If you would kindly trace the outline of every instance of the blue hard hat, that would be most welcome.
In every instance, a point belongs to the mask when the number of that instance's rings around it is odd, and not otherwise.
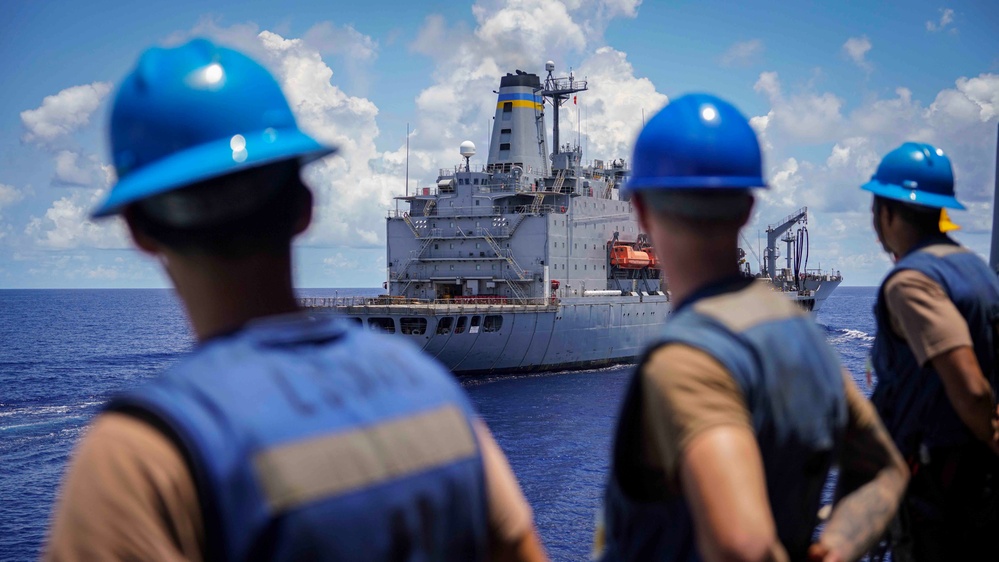
[[[707,94],[689,94],[672,101],[652,118],[641,131],[634,148],[632,175],[622,191],[624,195],[647,190],[670,189],[736,189],[767,186],[762,176],[762,159],[758,140],[747,120],[733,105],[715,96]]]
[[[303,164],[335,152],[336,148],[322,144],[300,131],[278,83],[266,69],[240,52],[217,46],[205,39],[196,39],[177,48],[152,48],[143,53],[135,69],[125,78],[115,97],[110,122],[110,143],[118,180],[105,200],[93,212],[94,217],[114,215],[131,203],[201,181],[258,166],[296,158]]]
[[[882,160],[870,181],[860,187],[882,197],[934,208],[966,209],[955,197],[953,172],[950,160],[941,149],[925,143],[906,142],[886,155]]]

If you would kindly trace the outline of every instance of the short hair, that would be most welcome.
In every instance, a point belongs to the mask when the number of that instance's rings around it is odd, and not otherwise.
[[[874,199],[874,212],[878,213],[881,207],[888,208],[920,233],[926,235],[940,233],[940,209],[906,202],[876,195]]]
[[[303,208],[309,201],[309,191],[300,178],[300,165],[297,160],[289,160],[252,168],[200,182],[136,202],[127,208],[126,216],[130,225],[158,242],[182,254],[199,254],[225,258],[240,258],[259,253],[281,254],[289,250],[295,227]]]
[[[636,194],[653,212],[670,216],[689,221],[733,222],[740,219],[746,215],[752,207],[753,198],[750,192],[744,189],[706,189],[698,190],[676,189],[643,191]]]

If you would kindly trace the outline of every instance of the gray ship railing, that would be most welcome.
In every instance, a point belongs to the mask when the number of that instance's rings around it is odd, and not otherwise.
[[[415,315],[424,314],[453,314],[465,312],[502,312],[535,311],[539,308],[556,308],[560,300],[554,297],[542,298],[477,297],[467,297],[451,299],[419,299],[396,296],[364,297],[350,296],[338,297],[303,297],[298,299],[299,305],[307,309],[335,309],[339,312],[349,314],[361,314],[373,309],[384,311],[384,307],[391,307],[394,313]]]
[[[435,207],[430,214],[411,214],[407,211],[391,209],[387,212],[387,218],[404,218],[447,217],[451,218],[491,216],[505,214],[531,215],[536,214],[566,214],[569,210],[564,206],[550,204],[542,205],[535,209],[530,204],[505,207],[495,206],[439,207]]]

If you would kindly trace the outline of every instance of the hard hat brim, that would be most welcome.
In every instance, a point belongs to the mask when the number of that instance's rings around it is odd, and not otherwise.
[[[906,188],[898,185],[885,183],[875,180],[871,180],[861,186],[861,189],[871,192],[879,196],[908,203],[934,208],[946,208],[962,210],[967,208],[952,196]]]
[[[713,177],[695,176],[686,177],[670,176],[648,178],[650,177],[632,179],[627,182],[622,191],[626,195],[653,189],[723,189],[728,190],[735,189],[768,188],[768,186],[762,177],[754,176],[717,176]]]
[[[268,129],[242,135],[245,146],[240,150],[233,150],[233,138],[226,138],[196,146],[161,159],[137,170],[118,181],[104,201],[91,214],[92,218],[106,217],[119,213],[127,206],[137,201],[202,181],[258,166],[296,158],[304,164],[337,152],[335,147],[324,145],[296,129]]]

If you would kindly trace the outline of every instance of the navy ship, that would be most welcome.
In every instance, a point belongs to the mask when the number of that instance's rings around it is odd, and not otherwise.
[[[476,147],[469,140],[459,145],[460,163],[440,171],[435,184],[397,198],[405,210],[390,211],[387,217],[387,295],[376,298],[305,298],[301,303],[315,312],[342,315],[365,326],[407,337],[459,375],[471,375],[594,368],[635,361],[672,309],[653,250],[635,220],[630,202],[620,198],[619,189],[630,172],[624,159],[583,162],[580,145],[560,138],[559,110],[588,86],[572,75],[556,77],[554,62],[546,63],[547,78],[518,70],[501,78],[486,164],[475,164]],[[548,148],[546,111],[552,112],[552,152]]]
[[[595,368],[636,361],[672,310],[668,290],[647,235],[641,232],[630,203],[618,192],[630,173],[625,159],[583,161],[581,147],[560,138],[559,111],[567,102],[587,90],[587,82],[571,75],[555,77],[555,64],[547,62],[545,78],[519,70],[501,78],[486,164],[475,164],[476,148],[469,140],[459,145],[460,163],[440,170],[434,185],[418,188],[415,194],[396,198],[405,210],[390,211],[387,217],[387,294],[380,297],[301,298],[301,304],[315,313],[341,315],[366,327],[407,337],[459,375],[473,375]],[[809,310],[816,310],[843,278],[789,265],[783,270],[776,269],[776,240],[795,225],[808,220],[804,209],[768,231],[768,268],[754,275]],[[553,151],[548,150],[546,111],[553,113],[551,133]],[[788,256],[808,244],[795,241],[788,244]]]
[[[740,248],[741,259],[740,264],[744,274],[770,283],[774,289],[795,302],[807,310],[815,312],[819,310],[824,302],[843,281],[841,272],[833,270],[825,271],[819,268],[808,268],[809,250],[809,241],[807,225],[808,207],[802,207],[783,219],[779,223],[766,227],[767,243],[762,261],[753,251],[758,263],[757,273],[752,273],[744,248]],[[778,241],[786,243],[785,267],[777,268],[780,249],[777,245]],[[743,238],[744,243],[752,250],[752,246]]]

